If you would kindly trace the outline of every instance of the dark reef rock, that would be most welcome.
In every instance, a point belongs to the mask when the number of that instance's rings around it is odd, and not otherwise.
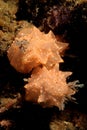
[[[51,130],[60,128],[64,130],[68,129],[71,130],[87,130],[87,101],[86,103],[87,96],[87,63],[86,59],[87,53],[86,45],[87,41],[87,0],[14,0],[0,0],[0,130],[17,130],[17,129],[21,130],[30,129],[31,126],[32,129],[45,130]],[[28,75],[23,75],[14,70],[10,65],[6,55],[8,47],[10,46],[14,39],[18,31],[22,28],[30,26],[29,22],[32,23],[46,33],[52,30],[56,36],[60,36],[62,41],[65,41],[69,43],[69,48],[66,52],[64,58],[64,64],[61,64],[61,70],[68,71],[72,71],[73,75],[67,80],[75,80],[75,79],[80,81],[80,83],[84,84],[84,87],[79,89],[78,93],[75,96],[77,100],[76,100],[78,104],[72,103],[68,103],[65,108],[61,113],[57,108],[47,109],[49,108],[44,109],[37,105],[25,102],[23,98],[24,91],[23,87],[25,83],[22,79],[30,76]]]

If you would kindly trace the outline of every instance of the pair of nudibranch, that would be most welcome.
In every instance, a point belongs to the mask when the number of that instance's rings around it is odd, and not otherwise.
[[[27,79],[28,83],[24,86],[25,90],[25,100],[40,104],[44,107],[47,107],[56,106],[61,110],[65,109],[64,108],[64,105],[68,98],[72,98],[72,95],[75,94],[76,90],[75,91],[74,87],[70,87],[68,83],[66,82],[66,78],[72,74],[72,72],[64,72],[59,69],[60,63],[64,61],[63,60],[61,56],[64,52],[64,51],[67,47],[68,44],[67,43],[63,43],[57,40],[55,36],[52,31],[48,31],[50,32],[48,34],[44,34],[46,33],[40,31],[39,29],[34,26],[31,26],[31,27],[20,30],[10,47],[7,52],[8,57],[11,65],[19,72],[24,73],[30,73],[31,71],[31,76]]]

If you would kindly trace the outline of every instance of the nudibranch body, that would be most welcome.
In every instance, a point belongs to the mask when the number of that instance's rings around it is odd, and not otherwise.
[[[25,28],[20,31],[14,40],[11,46],[8,50],[7,53],[10,63],[18,72],[25,73],[30,73],[31,71],[31,75],[28,79],[28,83],[24,86],[25,90],[25,100],[32,102],[41,104],[43,107],[47,107],[56,106],[60,109],[64,109],[64,104],[68,98],[72,98],[70,97],[75,93],[75,89],[70,88],[66,81],[66,78],[72,74],[71,72],[64,72],[59,70],[59,64],[64,61],[63,60],[61,57],[61,55],[64,51],[67,46],[67,44],[65,43],[63,43],[57,40],[55,36],[51,30],[48,34],[44,34],[46,33],[40,31],[39,29],[34,26],[33,26],[29,28]]]
[[[55,37],[51,31],[47,34],[43,34],[45,33],[39,31],[36,27],[32,27],[30,28],[26,28],[20,31],[19,33],[13,42],[11,46],[8,51],[8,55],[11,65],[18,71],[24,73],[28,73],[34,68],[40,65],[43,65],[49,68],[53,66],[57,63],[63,62],[63,61],[59,53],[63,50],[63,46],[65,47],[68,45],[63,45],[63,43],[57,41]]]

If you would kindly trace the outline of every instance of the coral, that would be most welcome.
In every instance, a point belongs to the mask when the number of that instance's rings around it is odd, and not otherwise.
[[[31,76],[27,81],[29,82],[24,86],[25,90],[25,100],[30,101],[41,104],[44,107],[48,107],[55,106],[59,107],[59,109],[63,110],[64,108],[64,104],[69,97],[69,100],[74,93],[75,93],[75,89],[72,88],[67,84],[66,79],[70,74],[71,76],[71,72],[64,72],[60,71],[59,64],[64,61],[63,60],[61,56],[64,52],[67,47],[68,44],[67,43],[63,43],[57,40],[54,34],[50,30],[48,34],[43,33],[45,32],[40,32],[40,30],[34,26],[31,25],[31,27],[22,29],[18,34],[11,46],[8,50],[7,53],[10,63],[18,72],[25,73],[30,73],[31,71]]]

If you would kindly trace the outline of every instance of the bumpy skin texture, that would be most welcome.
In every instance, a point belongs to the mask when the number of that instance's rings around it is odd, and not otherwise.
[[[32,101],[36,103],[40,103],[43,107],[56,106],[61,110],[65,109],[64,108],[64,104],[66,100],[67,102],[67,98],[70,98],[71,95],[75,93],[75,91],[74,91],[70,88],[68,86],[66,82],[66,77],[70,75],[72,73],[70,72],[65,72],[65,73],[61,71],[58,70],[58,66],[56,65],[55,67],[49,70],[45,67],[40,68],[36,68],[33,72],[31,76],[32,77],[28,79],[28,84],[27,84],[24,86],[26,91],[26,94],[25,99],[28,101]]]
[[[60,53],[64,50],[67,45],[68,44],[64,44],[56,40],[55,36],[54,35],[51,31],[47,34],[43,34],[45,33],[39,31],[36,27],[29,27],[31,28],[26,28],[21,30],[13,42],[13,43],[9,49],[8,51],[8,55],[11,65],[18,71],[23,73],[27,73],[31,71],[34,68],[40,65],[44,65],[49,68],[53,66],[57,63],[63,62],[62,58],[61,58],[59,53]]]
[[[66,81],[66,79],[70,74],[71,76],[71,72],[63,72],[59,70],[59,63],[64,61],[63,60],[60,54],[62,54],[67,46],[67,45],[68,44],[57,41],[54,35],[51,31],[47,34],[46,34],[42,32],[34,26],[33,26],[29,28],[26,28],[20,31],[10,47],[7,52],[10,63],[16,70],[22,73],[27,73],[31,72],[31,77],[28,78],[28,83],[24,86],[25,90],[25,100],[40,104],[44,107],[46,107],[57,106],[58,108],[63,110],[65,101],[69,98],[75,93],[75,89],[70,88],[68,85]]]

